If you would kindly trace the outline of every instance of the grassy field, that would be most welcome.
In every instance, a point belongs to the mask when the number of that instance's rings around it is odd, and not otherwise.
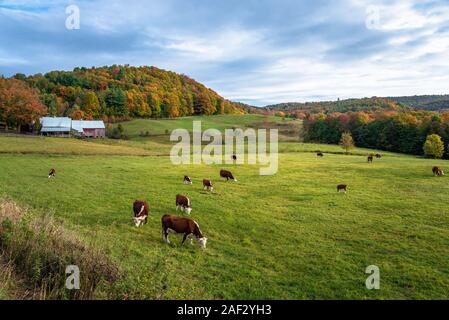
[[[138,156],[147,155],[151,154],[139,146],[138,148],[134,147],[129,143],[126,145],[120,143],[120,141],[112,141],[108,144],[101,144],[85,140],[60,138],[38,137],[33,136],[27,137],[14,135],[12,136],[0,136],[0,154],[10,154],[15,153],[22,154],[71,155],[131,155]]]
[[[0,143],[0,193],[11,197],[21,205],[30,207],[39,212],[49,212],[88,242],[102,249],[126,272],[126,277],[120,284],[120,290],[131,298],[158,299],[423,299],[433,298],[447,299],[449,290],[449,270],[447,266],[449,251],[449,186],[447,177],[434,178],[430,169],[434,165],[445,167],[445,161],[425,160],[403,155],[389,154],[369,165],[364,156],[335,154],[326,154],[324,158],[318,158],[310,151],[342,152],[337,146],[290,143],[282,143],[278,175],[263,177],[255,166],[173,166],[167,156],[139,156],[138,150],[148,151],[148,142],[139,140],[117,143],[108,141],[88,142],[67,139],[67,144],[56,139],[38,139],[32,145],[24,138],[2,137]],[[163,244],[160,232],[160,217],[167,213],[175,213],[175,196],[178,192],[188,195],[192,201],[192,214],[209,240],[207,250],[201,250],[196,246],[180,246],[181,237],[171,236],[172,245]],[[149,200],[151,207],[150,223],[137,230],[132,223],[132,203],[136,198]],[[378,265],[381,273],[381,290],[368,291],[365,287],[365,268],[370,265]],[[61,142],[67,151],[63,157],[37,150]],[[228,167],[238,179],[238,183],[220,181],[218,174],[221,167]],[[201,178],[211,178],[216,183],[213,194],[202,191]],[[10,152],[10,141],[21,151],[27,143],[35,154]],[[348,183],[350,192],[338,194],[335,187],[340,183]],[[57,178],[51,181],[45,176],[51,166],[57,169]],[[109,148],[128,148],[129,154],[103,152]],[[186,173],[195,180],[192,186],[182,185],[182,178]],[[239,123],[243,125],[255,122],[244,117]],[[82,156],[85,143],[90,151]],[[355,150],[363,154],[369,150]]]
[[[157,120],[149,119],[138,119],[128,122],[122,123],[129,136],[135,138],[139,136],[141,132],[148,132],[152,135],[162,135],[175,129],[186,129],[192,132],[192,121],[201,121],[203,130],[211,129],[211,128],[223,131],[226,129],[235,128],[239,128],[256,127],[263,124],[264,120],[271,124],[281,124],[284,122],[294,122],[291,120],[282,120],[282,118],[272,116],[266,117],[256,114],[243,116],[237,115],[201,116],[195,116],[182,118]]]

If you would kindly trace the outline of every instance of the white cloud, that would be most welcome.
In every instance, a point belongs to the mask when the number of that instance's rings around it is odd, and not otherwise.
[[[261,34],[257,32],[240,29],[234,29],[230,30],[225,30],[219,33],[215,33],[202,37],[188,36],[175,36],[162,46],[166,49],[179,51],[181,54],[186,55],[203,60],[229,60],[237,57],[241,59],[242,57],[246,56],[252,52],[254,47],[260,45],[260,42],[263,38]]]
[[[8,56],[4,56],[0,55],[0,66],[7,66],[24,65],[28,65],[29,63],[29,61],[19,58],[12,57]]]

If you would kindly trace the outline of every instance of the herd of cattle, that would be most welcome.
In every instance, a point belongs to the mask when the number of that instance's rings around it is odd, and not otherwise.
[[[441,167],[434,166],[432,169],[434,176],[444,176],[444,172]],[[380,154],[369,154],[367,158],[368,162],[369,163],[373,163],[374,157],[378,159],[382,158],[382,155]],[[345,194],[347,192],[348,188],[349,187],[345,184],[341,184],[337,185],[337,192],[341,192],[342,190]],[[324,155],[322,152],[318,151],[317,154],[318,157],[324,157]]]
[[[184,235],[182,242],[183,245],[187,238],[189,238],[191,243],[195,238],[203,249],[206,247],[207,239],[202,233],[197,222],[189,218],[182,217],[171,215],[164,215],[162,218],[162,235],[165,242],[169,244],[170,242],[168,237],[170,232]],[[133,205],[135,226],[138,227],[147,223],[149,212],[149,206],[146,201],[136,200]],[[190,198],[184,195],[178,194],[176,197],[176,211],[180,210],[190,215],[192,210]],[[220,170],[220,177],[226,179],[226,181],[232,180],[237,181],[231,172],[226,170]],[[213,186],[212,181],[207,179],[203,179],[203,188],[208,191],[213,191]],[[184,176],[184,184],[193,185],[192,179],[188,176]]]
[[[189,238],[191,243],[196,238],[201,248],[206,248],[207,238],[203,235],[197,222],[189,218],[182,217],[171,215],[164,215],[162,218],[162,233],[163,239],[168,245],[170,242],[168,236],[170,232],[184,235],[182,242],[183,245],[187,238]],[[147,224],[150,208],[148,202],[144,200],[136,200],[133,204],[134,220],[136,228]],[[192,209],[190,199],[184,195],[178,194],[176,197],[176,211],[180,210],[190,215]],[[226,181],[232,180],[238,182],[230,171],[226,170],[220,170],[220,177],[226,179]],[[208,191],[213,191],[213,185],[211,180],[207,179],[203,179],[203,188]],[[192,179],[188,176],[184,176],[184,184],[193,185]],[[48,179],[56,177],[56,170],[52,168],[49,172]],[[233,158],[235,161],[236,157],[234,154]]]
[[[189,218],[182,217],[171,215],[164,215],[161,220],[162,222],[162,233],[163,239],[168,245],[170,242],[168,238],[170,232],[184,235],[182,242],[182,245],[189,238],[191,244],[194,238],[197,240],[201,248],[206,248],[207,238],[203,235],[197,222]],[[148,202],[143,200],[136,200],[133,204],[134,220],[136,228],[147,224],[150,208]],[[176,211],[180,210],[190,215],[192,210],[190,199],[184,195],[178,194],[176,197]],[[226,181],[232,180],[237,182],[232,173],[226,170],[220,170],[220,177],[226,179]],[[213,185],[211,180],[203,179],[203,188],[208,191],[213,191]],[[434,176],[444,176],[444,172],[440,167],[434,166],[432,169]],[[347,184],[339,184],[337,187],[337,192],[347,192],[348,188]],[[375,156],[379,160],[382,156],[379,154],[370,154],[368,157],[368,163],[372,163]],[[184,176],[184,184],[191,185],[194,183],[189,176]],[[48,179],[56,177],[56,170],[52,168],[49,172]],[[323,152],[317,152],[317,157],[324,157]],[[237,156],[233,155],[233,159],[235,160]]]
[[[187,238],[189,238],[192,245],[193,238],[197,240],[201,248],[206,248],[207,238],[203,235],[197,222],[189,218],[182,217],[171,215],[164,215],[162,218],[162,233],[163,239],[168,245],[170,242],[168,237],[170,232],[184,235],[182,242],[183,245]],[[136,200],[133,204],[134,220],[136,228],[147,224],[150,208],[148,202],[144,200]],[[190,199],[184,195],[178,194],[176,197],[176,211],[180,210],[190,215],[192,209]],[[220,177],[226,179],[226,181],[232,180],[237,182],[232,173],[227,170],[220,170]],[[213,186],[212,181],[207,179],[203,179],[203,188],[208,191],[213,191]],[[184,184],[193,185],[192,179],[188,176],[184,176]],[[56,170],[52,168],[49,172],[48,179],[56,177]]]

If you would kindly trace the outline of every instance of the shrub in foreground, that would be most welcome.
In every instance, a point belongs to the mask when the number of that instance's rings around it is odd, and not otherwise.
[[[120,278],[120,272],[118,268],[109,258],[99,251],[88,246],[60,225],[50,216],[36,217],[27,210],[17,206],[13,201],[0,199],[0,254],[6,259],[8,264],[13,266],[15,274],[23,280],[23,284],[30,293],[31,298],[36,299],[93,299],[97,290],[101,287],[102,292],[113,286],[114,282]],[[67,290],[66,285],[66,267],[74,264],[80,269],[80,290]]]

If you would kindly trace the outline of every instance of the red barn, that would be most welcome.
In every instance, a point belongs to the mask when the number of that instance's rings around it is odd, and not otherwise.
[[[73,120],[72,123],[72,130],[76,131],[79,135],[86,137],[98,138],[99,137],[104,137],[106,136],[106,132],[105,125],[103,121],[93,121],[77,120]]]

